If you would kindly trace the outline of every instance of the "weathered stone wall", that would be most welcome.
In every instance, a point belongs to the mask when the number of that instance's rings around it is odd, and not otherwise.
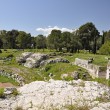
[[[110,79],[110,59],[107,66],[107,72],[106,79]]]
[[[22,86],[26,83],[24,83],[24,78],[17,74],[13,73],[9,73],[3,70],[0,70],[0,74],[1,76],[5,76],[9,78],[11,78],[17,82],[18,82],[20,86]]]
[[[98,77],[102,78],[106,78],[106,70],[107,68],[106,67],[95,65],[88,62],[90,61],[86,60],[77,58],[75,60],[75,64],[84,68],[87,69],[90,74],[93,78],[97,77],[98,79]]]

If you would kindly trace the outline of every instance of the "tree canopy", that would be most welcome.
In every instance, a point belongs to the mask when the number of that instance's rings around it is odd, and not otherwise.
[[[22,49],[33,48],[42,49],[44,50],[46,48],[50,49],[54,49],[61,52],[61,51],[66,50],[66,52],[79,52],[79,50],[89,50],[89,52],[91,52],[95,54],[98,49],[100,49],[100,48],[106,41],[110,41],[110,31],[103,31],[103,34],[101,35],[100,36],[99,32],[95,26],[92,22],[88,22],[82,25],[75,31],[71,33],[69,32],[61,32],[61,30],[52,30],[50,34],[46,37],[43,35],[38,35],[35,37],[30,35],[32,34],[28,33],[27,33],[23,31],[13,30],[8,31],[4,30],[1,30],[0,33],[0,48],[7,49]]]

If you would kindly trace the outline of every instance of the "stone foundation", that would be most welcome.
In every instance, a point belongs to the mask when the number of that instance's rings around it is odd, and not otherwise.
[[[93,78],[106,78],[107,79],[108,78],[107,74],[106,70],[107,72],[107,67],[101,66],[100,66],[93,64],[89,63],[89,61],[87,60],[76,58],[75,61],[75,65],[81,66],[82,67],[86,69],[87,71],[88,69],[88,71]]]

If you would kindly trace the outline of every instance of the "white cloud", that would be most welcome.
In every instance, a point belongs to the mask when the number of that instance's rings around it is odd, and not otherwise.
[[[43,35],[48,36],[51,32],[52,30],[56,29],[57,30],[61,30],[63,32],[67,31],[70,32],[76,31],[71,29],[65,28],[60,28],[57,26],[51,27],[53,26],[49,26],[46,28],[37,28],[36,31],[41,32]]]

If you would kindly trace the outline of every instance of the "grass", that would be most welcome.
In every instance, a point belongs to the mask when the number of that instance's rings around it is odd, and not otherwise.
[[[105,57],[109,57],[110,56],[95,54],[96,55],[87,53],[86,54],[84,53],[75,53],[70,55],[70,53],[64,53],[64,54],[61,52],[56,52],[54,50],[50,51],[51,50],[45,49],[44,51],[41,49],[24,49],[24,51],[22,50],[19,51],[15,49],[7,49],[7,51],[4,51],[2,48],[2,53],[0,53],[0,58],[9,57],[7,56],[13,55],[12,60],[10,61],[4,61],[0,60],[0,70],[4,70],[8,72],[11,72],[16,73],[20,75],[24,78],[26,83],[29,83],[36,80],[44,80],[44,77],[48,77],[46,78],[49,79],[49,73],[52,73],[54,75],[54,79],[58,79],[59,80],[61,79],[61,75],[64,74],[68,74],[68,77],[64,79],[67,80],[72,80],[73,78],[71,77],[71,73],[75,71],[77,71],[81,74],[80,75],[81,80],[83,76],[83,73],[86,73],[87,77],[88,78],[84,80],[91,80],[90,74],[89,76],[87,72],[87,71],[81,68],[82,71],[79,71],[78,68],[80,68],[80,67],[66,63],[60,63],[54,64],[50,64],[44,67],[40,68],[32,68],[34,69],[27,68],[23,66],[16,63],[16,57],[20,55],[21,55],[21,53],[29,51],[30,52],[37,52],[49,54],[55,52],[56,54],[57,55],[56,57],[62,56],[70,61],[70,63],[74,62],[75,60],[75,58],[80,58],[85,59],[94,58],[94,59],[93,63],[99,65],[106,66],[108,61]],[[2,82],[10,82],[10,81],[7,77],[6,80],[3,78],[2,79],[1,77],[0,82],[4,81]],[[41,69],[44,68],[44,70]],[[102,82],[104,82],[103,80]]]
[[[110,102],[110,100],[106,97],[100,96],[102,97],[98,97],[94,100],[96,101],[99,101],[100,103],[103,102]]]
[[[14,85],[18,85],[18,83],[12,79],[10,78],[8,78],[4,76],[0,76],[0,82],[5,83],[9,82],[13,84]]]
[[[89,79],[90,78],[91,79],[90,75],[89,75],[86,70],[81,68],[81,71],[79,71],[79,67],[75,65],[72,65],[68,63],[67,64],[65,63],[58,63],[54,64],[50,64],[46,65],[45,69],[42,71],[42,74],[43,76],[48,78],[49,80],[49,73],[52,73],[53,75],[53,79],[61,80],[61,75],[64,74],[68,74],[68,77],[64,80],[73,80],[73,77],[71,76],[74,71],[78,71],[80,74],[80,79],[82,79],[82,74],[85,73],[87,74],[87,78]]]
[[[5,98],[4,92],[4,88],[0,88],[0,98]]]
[[[109,56],[96,54],[92,54],[86,53],[87,54],[81,53],[77,53],[73,54],[73,56],[66,56],[67,60],[68,58],[70,62],[74,62],[75,60],[75,58],[79,58],[87,60],[90,58],[93,58],[94,59],[93,64],[99,65],[102,66],[106,66],[108,62],[109,61],[105,58],[108,57],[109,59]]]
[[[86,104],[85,104],[81,106],[80,106],[76,104],[72,105],[71,103],[71,105],[67,105],[64,107],[68,110],[90,110],[90,107]]]
[[[92,80],[102,84],[106,85],[110,87],[110,79],[108,80],[107,80],[104,78],[96,78]]]

